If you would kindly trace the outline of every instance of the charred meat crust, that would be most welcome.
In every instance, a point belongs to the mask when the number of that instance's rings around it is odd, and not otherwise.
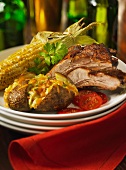
[[[99,89],[114,90],[118,88],[118,87],[122,85],[121,84],[120,80],[117,77],[113,76],[109,75],[111,74],[106,74],[106,71],[91,71],[87,69],[79,68],[78,68],[74,70],[68,74],[68,77],[73,81],[77,88],[89,87],[93,86],[94,87],[98,87]]]
[[[118,64],[118,60],[116,57],[112,56],[112,54],[110,51],[110,49],[106,48],[104,44],[100,44],[92,43],[94,44],[83,46],[77,45],[70,47],[68,53],[64,58],[63,60],[53,67],[47,75],[51,77],[53,77],[56,71],[63,74],[71,79],[76,86],[77,88],[81,88],[89,86],[95,86],[99,88],[99,89],[114,90],[118,88],[118,87],[125,88],[126,84],[126,74],[122,71],[117,69]]]
[[[114,56],[117,56],[117,50],[115,49],[109,48],[110,53]]]
[[[95,75],[96,75],[101,72],[104,73],[104,74],[118,79],[122,85],[125,84],[126,84],[126,74],[120,70],[115,68],[106,68],[106,69],[95,71],[90,71],[90,74]]]
[[[118,60],[116,58],[112,57],[112,54],[110,53],[108,48],[106,48],[104,44],[96,44],[94,43],[90,45],[87,45],[83,47],[79,45],[70,47],[68,54],[66,55],[62,61],[61,61],[51,69],[47,75],[51,76],[52,77],[54,76],[55,72],[57,72],[61,73],[65,75],[69,74],[71,71],[77,68],[88,68],[91,70],[98,70],[106,68],[110,68],[114,66],[115,68],[118,64]]]
[[[112,56],[115,50],[114,50],[107,48],[104,44],[100,44],[92,43],[94,44],[83,46],[83,47],[79,45],[73,46],[69,48],[69,52],[68,53],[64,58],[64,59],[73,58],[75,57],[76,59],[76,56],[83,57],[87,57],[91,60],[103,62],[111,62],[112,64],[112,66],[117,66],[118,62],[119,61],[115,58],[112,58]]]

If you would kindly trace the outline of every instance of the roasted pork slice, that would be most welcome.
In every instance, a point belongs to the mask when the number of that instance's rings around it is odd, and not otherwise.
[[[101,89],[108,90],[114,90],[118,88],[119,87],[126,87],[126,73],[123,73],[122,71],[115,68],[108,68],[96,71],[92,71],[88,69],[81,68],[77,68],[72,71],[67,75],[73,82],[76,86],[77,88],[81,88],[89,86],[97,87]]]
[[[79,45],[73,46],[69,48],[68,53],[64,58],[64,59],[57,64],[52,68],[48,74],[49,76],[53,77],[55,74],[55,72],[58,72],[63,74],[66,75],[72,71],[73,70],[77,68],[86,68],[92,70],[98,70],[106,68],[116,67],[118,63],[118,61],[117,59],[112,57],[112,55],[109,50],[110,49],[106,48],[104,44],[98,44],[94,43],[90,45],[87,45],[83,47]]]
[[[53,77],[56,71],[57,72],[61,73],[69,77],[76,86],[77,88],[81,88],[87,86],[94,86],[100,88],[100,89],[113,90],[117,89],[119,87],[125,87],[126,89],[126,73],[122,72],[122,71],[117,69],[118,64],[118,60],[115,56],[114,58],[108,48],[104,47],[106,45],[93,43],[94,44],[84,46],[76,45],[69,48],[68,53],[65,57],[63,57],[65,58],[52,68],[48,74],[49,76]]]

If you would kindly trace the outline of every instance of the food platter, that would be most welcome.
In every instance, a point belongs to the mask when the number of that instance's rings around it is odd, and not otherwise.
[[[94,110],[85,111],[81,112],[74,113],[62,114],[52,113],[54,112],[50,113],[51,112],[43,113],[45,112],[41,113],[27,112],[23,112],[12,110],[8,108],[4,107],[3,92],[0,92],[0,110],[11,113],[12,114],[28,117],[40,118],[45,119],[67,119],[83,117],[94,115],[104,111],[111,108],[115,106],[119,103],[125,100],[126,98],[126,93],[122,94],[121,95],[118,91],[116,92],[108,92],[106,93],[108,97],[109,95],[109,101],[105,104],[101,106],[101,107]]]
[[[29,121],[29,123],[25,123],[19,122],[17,121],[19,120],[14,120],[10,119],[6,113],[4,114],[2,114],[1,121],[1,125],[10,129],[24,133],[33,134],[37,134],[47,132],[47,131],[60,129],[67,126],[73,125],[84,122],[90,121],[96,119],[97,119],[106,115],[110,113],[120,107],[124,102],[121,103],[115,107],[102,113],[100,113],[96,115],[83,118],[74,119],[66,120],[59,120],[56,122],[55,120],[54,122],[52,121],[51,123],[53,122],[53,125],[51,124],[52,126],[49,126],[49,123],[47,127],[45,124],[45,126],[38,124],[40,125],[34,125],[32,122],[31,125]],[[49,120],[45,120],[45,122],[50,123],[50,121]],[[58,124],[60,126],[56,126],[57,122]],[[34,119],[35,122],[38,122],[36,121],[38,120]],[[19,121],[21,121],[22,117],[21,119]]]
[[[95,115],[91,116],[84,117],[80,118],[72,119],[73,118],[69,119],[62,119],[52,120],[36,118],[31,118],[17,115],[7,112],[2,111],[2,110],[0,111],[2,118],[2,122],[4,122],[12,124],[16,124],[16,126],[21,126],[26,127],[23,125],[27,124],[32,125],[32,128],[34,127],[33,125],[42,126],[47,127],[46,130],[48,130],[48,127],[52,127],[55,129],[55,128],[59,127],[59,128],[72,125],[95,119],[106,115],[120,107],[125,101],[124,101],[120,103],[114,107],[113,107],[110,109],[103,112],[101,112]]]
[[[109,98],[108,102],[101,106],[101,107],[94,110],[85,111],[73,113],[63,114],[58,114],[53,112],[49,113],[50,112],[44,113],[46,112],[41,113],[27,112],[22,112],[9,109],[4,106],[4,102],[3,95],[4,91],[0,91],[0,109],[1,125],[2,125],[11,129],[23,132],[30,133],[39,133],[44,131],[45,130],[55,130],[60,128],[78,123],[95,119],[100,118],[100,117],[110,113],[119,107],[125,102],[126,98],[126,93],[121,93],[117,90],[118,91],[111,91],[113,92],[107,91],[101,91],[106,94]],[[0,52],[0,60],[4,59],[22,47],[23,46],[19,46],[17,47],[11,48]],[[119,69],[123,71],[126,72],[126,64],[119,60],[118,70]]]

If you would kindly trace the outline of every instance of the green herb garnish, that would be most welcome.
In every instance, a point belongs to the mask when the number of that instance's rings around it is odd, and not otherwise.
[[[55,43],[51,43],[53,44],[47,43],[44,45],[44,51],[43,51],[39,54],[44,57],[45,61],[45,62],[48,66],[52,66],[56,64],[61,60],[62,60],[65,55],[68,51],[68,50],[65,44],[57,42]]]
[[[45,73],[45,69],[44,71],[43,68],[41,66],[42,60],[40,58],[36,58],[35,60],[34,58],[34,65],[36,66],[28,68],[28,71],[31,72],[35,73],[37,75],[41,73],[45,74],[43,73]]]
[[[40,52],[40,56],[44,58],[44,63],[42,63],[43,61],[41,58],[37,58],[34,60],[35,66],[28,69],[28,71],[32,72],[38,75],[38,74],[43,73],[41,74],[46,74],[53,66],[63,59],[63,57],[67,54],[68,50],[67,46],[66,45],[62,43],[57,42],[55,43],[47,43],[43,46],[43,50],[44,51]]]

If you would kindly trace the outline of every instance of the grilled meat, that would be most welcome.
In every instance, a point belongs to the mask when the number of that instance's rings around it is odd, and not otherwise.
[[[92,71],[88,69],[80,68],[78,68],[72,71],[67,75],[73,82],[76,86],[76,87],[81,88],[89,86],[94,86],[100,88],[100,89],[113,90],[117,89],[117,88],[122,86],[126,84],[126,74],[121,71],[116,69],[117,68],[113,69],[109,68],[97,71]]]
[[[93,43],[93,44],[82,47],[83,46],[78,45],[70,47],[68,53],[65,57],[63,57],[65,58],[52,68],[48,74],[49,76],[53,77],[56,71],[57,72],[62,73],[70,78],[76,86],[78,88],[86,86],[96,86],[103,89],[114,90],[119,87],[124,86],[126,86],[126,73],[124,73],[120,70],[117,69],[118,62],[118,58],[112,57],[112,55],[108,48],[107,48],[102,44],[97,44]]]
[[[117,50],[110,48],[109,49],[110,53],[114,56],[117,56]]]
[[[55,75],[55,72],[59,72],[65,75],[66,75],[73,70],[77,68],[87,68],[93,70],[98,70],[106,68],[110,68],[114,66],[117,66],[118,62],[116,58],[112,58],[112,56],[108,49],[102,44],[97,44],[93,43],[92,45],[88,45],[83,47],[79,46],[79,45],[71,47],[69,50],[68,54],[65,56],[63,60],[58,63],[58,64],[54,66],[48,74],[49,75],[52,77]]]

